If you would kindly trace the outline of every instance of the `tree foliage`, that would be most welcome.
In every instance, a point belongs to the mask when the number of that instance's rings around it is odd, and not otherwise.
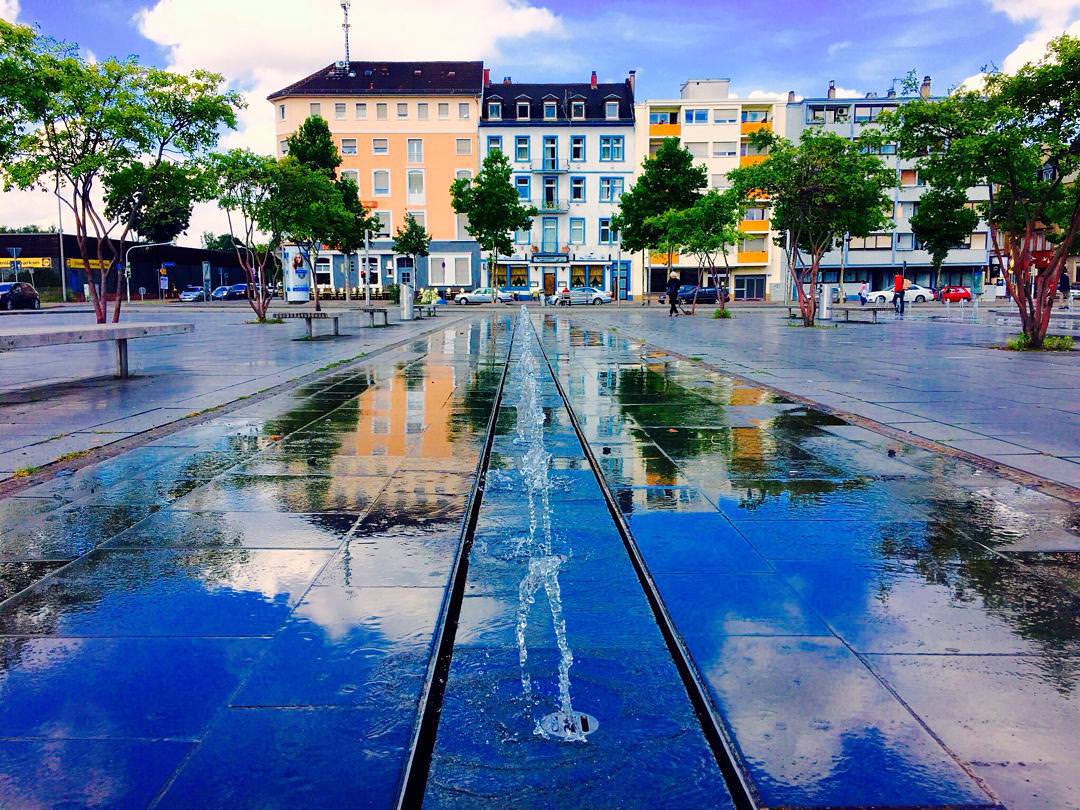
[[[868,147],[881,141],[871,136],[848,140],[832,133],[805,132],[797,144],[767,131],[760,131],[750,136],[753,142],[767,150],[767,159],[758,164],[735,169],[729,176],[744,205],[762,205],[769,209],[773,229],[780,232],[787,248],[789,271],[796,288],[804,325],[812,327],[816,314],[815,290],[821,258],[846,235],[859,238],[893,226],[887,213],[891,208],[891,200],[886,191],[896,184],[896,175]],[[809,262],[802,261],[802,253],[807,254]]]
[[[194,204],[208,198],[209,186],[202,166],[194,161],[179,162],[161,162],[148,166],[141,163],[133,163],[103,177],[105,218],[123,223],[144,241],[157,243],[171,241],[187,230]]]
[[[948,186],[930,188],[919,198],[918,207],[910,222],[913,232],[923,246],[930,254],[935,271],[939,271],[949,251],[964,243],[978,224],[980,214],[966,206],[967,198],[966,190]]]
[[[418,257],[428,257],[431,237],[423,226],[415,218],[412,213],[406,213],[403,224],[397,230],[394,235],[393,252],[410,256],[413,261],[413,267],[416,268]]]
[[[994,73],[986,77],[982,92],[962,92],[938,101],[913,101],[882,121],[884,135],[897,142],[900,157],[916,160],[920,176],[935,189],[948,189],[953,203],[958,205],[969,187],[988,186],[991,198],[979,210],[990,226],[995,255],[1006,271],[1008,290],[1017,304],[1025,335],[1032,347],[1040,347],[1047,331],[1057,284],[1080,227],[1080,83],[1080,38],[1063,36],[1051,42],[1042,60],[1024,65],[1014,74]]]
[[[310,168],[323,171],[332,178],[336,178],[336,171],[342,162],[342,158],[335,144],[327,123],[321,116],[314,115],[308,117],[297,130],[286,138],[287,153],[299,163]]]
[[[38,188],[54,192],[73,215],[79,252],[91,276],[91,297],[98,322],[106,321],[106,281],[120,256],[121,244],[139,226],[162,233],[175,229],[184,218],[183,201],[197,198],[198,188],[184,183],[195,178],[192,162],[215,145],[222,127],[235,127],[235,112],[243,103],[237,94],[222,90],[223,76],[200,70],[183,75],[138,64],[134,59],[87,62],[76,49],[0,20],[0,62],[14,82],[5,82],[0,103],[12,117],[1,127],[11,142],[9,159],[1,166],[5,187]],[[156,188],[175,191],[182,185],[180,200],[151,200]],[[117,294],[112,318],[119,320],[121,295]],[[104,193],[112,198],[104,207],[98,198]],[[178,170],[160,168],[167,164],[182,164]],[[91,237],[97,240],[92,256]],[[120,200],[127,193],[136,199]]]
[[[493,273],[498,255],[512,253],[512,232],[531,228],[533,218],[539,213],[534,206],[523,204],[511,181],[511,168],[507,157],[499,150],[492,150],[484,159],[481,170],[474,178],[459,178],[453,181],[450,189],[454,211],[467,217],[467,231],[477,242],[482,250],[489,254],[489,271]]]

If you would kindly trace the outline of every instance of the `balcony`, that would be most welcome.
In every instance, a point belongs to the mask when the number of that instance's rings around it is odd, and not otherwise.
[[[768,263],[768,250],[760,251],[739,251],[737,254],[737,260],[739,265],[762,265]]]
[[[680,137],[680,123],[650,123],[649,130],[650,137],[664,138],[671,137]]]
[[[742,135],[748,135],[761,130],[772,131],[772,122],[768,121],[763,121],[751,122],[745,121],[741,123],[740,131]]]
[[[743,232],[752,233],[761,233],[768,232],[769,228],[769,220],[742,220],[739,225],[739,230]]]
[[[649,261],[650,265],[667,265],[667,252],[652,252],[649,256]],[[672,258],[672,265],[674,266],[679,264],[680,256],[678,253],[673,253]]]
[[[565,213],[569,210],[568,201],[556,198],[543,198],[531,200],[531,204],[536,207],[541,214]]]
[[[739,162],[740,167],[757,165],[763,162],[767,159],[768,155],[757,154],[759,155],[740,155]]]
[[[556,174],[560,174],[568,172],[570,168],[569,160],[557,160],[546,159],[532,162],[531,169],[533,173]]]

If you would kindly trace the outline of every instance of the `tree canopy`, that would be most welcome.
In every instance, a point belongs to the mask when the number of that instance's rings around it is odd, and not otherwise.
[[[288,155],[304,166],[322,171],[335,179],[337,168],[342,164],[342,159],[335,144],[326,121],[320,116],[309,116],[297,130],[286,138]]]
[[[930,255],[934,269],[939,270],[949,251],[964,243],[978,225],[979,213],[966,206],[967,198],[966,190],[950,187],[934,187],[927,190],[919,199],[917,208],[910,221],[913,232]]]
[[[428,254],[431,237],[426,230],[415,218],[411,212],[406,212],[403,225],[399,227],[395,233],[393,244],[393,252],[411,256],[415,266],[417,257],[426,257]]]

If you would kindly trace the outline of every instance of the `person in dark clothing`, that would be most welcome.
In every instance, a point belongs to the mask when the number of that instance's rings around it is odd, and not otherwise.
[[[678,294],[680,286],[680,279],[678,274],[674,271],[669,274],[666,289],[666,293],[669,304],[669,317],[677,317],[679,313],[677,308],[678,300]]]
[[[1068,303],[1070,298],[1071,286],[1067,270],[1062,272],[1059,282],[1059,291],[1061,292],[1064,302]]]

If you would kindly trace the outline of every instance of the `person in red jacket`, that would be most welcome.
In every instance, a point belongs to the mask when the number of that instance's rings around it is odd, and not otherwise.
[[[893,303],[899,317],[903,318],[905,307],[905,279],[902,273],[897,273],[894,278],[894,290]]]

